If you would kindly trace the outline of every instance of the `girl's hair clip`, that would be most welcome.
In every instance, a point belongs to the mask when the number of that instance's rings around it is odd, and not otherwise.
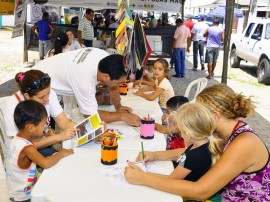
[[[24,77],[24,74],[23,73],[19,73],[18,75],[18,79],[20,83],[23,79]]]

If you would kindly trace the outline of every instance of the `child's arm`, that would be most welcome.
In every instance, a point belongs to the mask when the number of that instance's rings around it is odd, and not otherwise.
[[[176,167],[173,172],[169,175],[160,174],[156,173],[147,172],[147,174],[154,176],[158,176],[164,178],[179,179],[183,179],[192,171],[190,170],[185,168],[180,165]],[[131,162],[128,162],[128,165],[131,167],[135,169],[140,169],[141,171],[141,168],[138,168],[140,167],[135,165]]]
[[[156,86],[154,80],[147,81],[145,80],[136,80],[133,85],[135,88],[138,84],[139,88],[143,83],[143,85],[147,85],[149,89],[150,88],[152,89]]]
[[[75,129],[73,128],[69,128],[67,129],[61,133],[56,135],[46,136],[46,137],[33,140],[33,143],[37,149],[39,149],[52,145],[52,144],[66,140],[72,139],[74,137],[75,133]]]
[[[139,90],[136,92],[134,94],[144,98],[150,101],[152,101],[156,99],[157,97],[161,95],[164,90],[165,89],[160,88],[156,88],[156,89],[153,93],[149,94],[146,94]]]
[[[62,149],[58,152],[53,155],[48,157],[44,157],[44,156],[40,154],[34,146],[27,146],[22,150],[22,154],[33,162],[34,162],[41,167],[45,169],[49,168],[56,164],[60,159],[65,157],[69,155],[74,153],[73,150],[74,149]]]
[[[155,123],[155,129],[159,132],[165,134],[170,134],[169,131],[168,127],[157,123]]]

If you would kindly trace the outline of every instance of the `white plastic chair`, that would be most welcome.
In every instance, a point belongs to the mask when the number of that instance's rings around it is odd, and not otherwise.
[[[92,46],[96,48],[104,49],[105,47],[105,45],[103,41],[97,40],[93,40],[93,42]]]
[[[6,180],[6,172],[5,172],[3,164],[1,154],[0,156],[0,201],[3,202],[10,202],[9,198],[9,194],[7,185]]]
[[[194,102],[197,95],[206,87],[208,80],[205,78],[199,78],[193,81],[188,85],[186,90],[184,96],[190,99],[191,103],[192,101]],[[189,98],[190,94],[190,92],[193,87],[196,87],[195,95],[194,95],[193,99],[191,99]]]
[[[106,50],[110,55],[115,54],[117,54],[118,53],[116,49],[111,48],[107,48]]]
[[[7,149],[5,144],[6,140],[6,128],[4,116],[4,112],[3,111],[5,103],[7,100],[9,96],[5,97],[0,98],[0,130],[1,128],[0,135],[0,143],[1,151],[3,155],[4,159],[3,157],[3,162],[4,168],[6,164],[5,163]]]

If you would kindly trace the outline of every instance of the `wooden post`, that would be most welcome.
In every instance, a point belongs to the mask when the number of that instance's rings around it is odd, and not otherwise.
[[[230,43],[232,27],[233,20],[234,14],[234,8],[235,0],[226,0],[226,5],[225,24],[225,29],[224,46],[223,65],[222,75],[222,79],[221,82],[227,84],[228,65],[229,53],[230,47]]]

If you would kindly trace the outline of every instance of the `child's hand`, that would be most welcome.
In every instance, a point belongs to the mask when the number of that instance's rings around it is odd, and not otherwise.
[[[61,149],[59,152],[61,153],[63,157],[65,157],[69,155],[74,153],[74,150],[72,149]]]
[[[69,128],[67,129],[60,134],[61,136],[61,137],[60,141],[69,140],[73,138],[75,134],[76,129],[72,128]]]
[[[130,162],[128,163],[129,167],[126,167],[125,170],[124,174],[127,180],[130,184],[140,184],[140,182],[144,177],[145,172],[143,171],[137,166]]]
[[[133,87],[136,87],[138,85],[140,87],[141,87],[142,81],[143,80],[137,80],[133,83]]]
[[[142,152],[139,152],[138,157],[137,155],[136,161],[145,161],[143,162],[154,161],[155,159],[155,154],[156,153],[152,152],[145,151],[144,154],[144,159],[142,159]]]
[[[143,95],[143,91],[142,90],[138,90],[132,94],[135,94],[133,95],[142,96]]]
[[[163,114],[161,118],[162,121],[167,123],[168,118],[168,114]]]

